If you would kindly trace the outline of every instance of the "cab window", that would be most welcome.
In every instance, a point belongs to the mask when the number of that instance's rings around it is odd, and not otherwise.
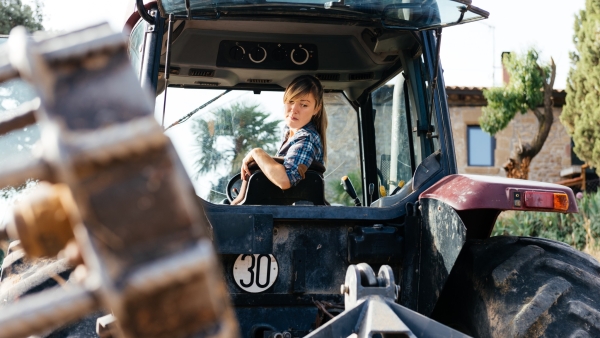
[[[392,194],[396,189],[409,183],[415,168],[415,163],[420,162],[420,156],[421,152],[414,148],[420,145],[414,142],[415,136],[412,131],[416,121],[411,113],[414,108],[410,101],[404,76],[400,75],[392,81],[376,90],[372,95],[375,114],[375,127],[378,175],[380,184],[380,196],[386,196]]]
[[[235,90],[228,93],[196,113],[191,119],[168,129],[166,133],[172,140],[179,155],[200,197],[212,203],[220,203],[227,198],[225,193],[227,184],[234,175],[240,172],[241,161],[250,150],[256,147],[262,148],[274,156],[282,142],[284,125],[283,92],[268,91]],[[342,176],[349,176],[359,195],[362,193],[357,111],[349,103],[343,93],[333,92],[324,94],[325,109],[328,117],[327,140],[328,145],[325,177],[325,199],[333,206],[348,206],[354,205],[339,183]],[[205,103],[222,94],[224,90],[168,88],[165,116],[165,128]],[[163,94],[156,98],[156,119],[162,121]]]
[[[412,191],[412,178],[417,167],[427,156],[441,148],[437,134],[437,123],[435,114],[429,115],[425,99],[429,96],[427,82],[422,86],[423,90],[411,87],[410,82],[405,78],[405,74],[401,73],[392,80],[372,93],[373,108],[375,112],[374,124],[376,139],[377,171],[380,188],[379,193],[380,197],[396,195],[393,199],[377,202],[377,206],[388,206],[408,196]],[[426,121],[430,119],[431,133],[419,132],[418,127],[421,121]]]

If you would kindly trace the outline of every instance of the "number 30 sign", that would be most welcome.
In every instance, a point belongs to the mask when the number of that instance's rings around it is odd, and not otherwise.
[[[234,279],[237,285],[244,290],[251,293],[259,293],[264,291],[273,285],[278,275],[278,263],[273,255],[259,254],[245,254],[238,256],[234,264],[233,271]]]

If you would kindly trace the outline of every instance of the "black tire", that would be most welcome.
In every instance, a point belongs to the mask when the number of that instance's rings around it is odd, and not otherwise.
[[[0,276],[0,312],[11,305],[11,303],[16,303],[22,298],[52,288],[60,287],[60,284],[67,283],[70,275],[73,269],[65,260],[47,259],[31,259],[25,256],[24,252],[15,241],[9,248],[8,254],[4,260]],[[104,314],[98,312],[87,316],[76,322],[68,324],[60,328],[52,330],[36,337],[55,338],[98,337],[95,327],[97,318]]]
[[[579,338],[600,336],[600,264],[593,258],[562,243],[539,238],[511,237],[502,236],[480,241],[470,241],[465,245],[451,273],[432,315],[433,319],[475,337],[566,337]]]

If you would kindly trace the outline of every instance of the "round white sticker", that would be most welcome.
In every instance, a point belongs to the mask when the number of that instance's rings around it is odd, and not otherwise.
[[[243,254],[238,256],[234,264],[233,271],[233,276],[236,283],[241,289],[251,293],[259,293],[264,291],[273,285],[278,275],[278,263],[273,255],[261,254]]]

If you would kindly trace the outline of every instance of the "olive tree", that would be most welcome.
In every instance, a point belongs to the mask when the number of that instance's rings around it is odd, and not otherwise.
[[[577,51],[571,54],[572,65],[568,77],[566,91],[566,104],[561,115],[561,121],[565,126],[568,132],[572,136],[574,144],[574,151],[578,157],[593,167],[600,168],[600,70],[599,66],[600,60],[600,39],[598,35],[598,28],[600,24],[600,1],[586,0],[586,9],[576,16],[574,28],[574,43]]]
[[[9,34],[11,29],[17,26],[25,26],[28,30],[33,31],[43,30],[42,21],[43,21],[42,6],[39,0],[34,1],[33,6],[23,4],[21,0],[0,0],[0,34]]]
[[[510,76],[508,84],[503,87],[493,88],[483,91],[488,103],[483,109],[483,113],[480,119],[480,123],[483,130],[491,135],[494,135],[508,126],[509,122],[515,117],[517,113],[525,114],[529,111],[533,112],[538,121],[537,132],[531,142],[524,142],[520,140],[510,156],[509,160],[503,166],[507,173],[507,177],[513,178],[528,179],[530,162],[540,151],[549,134],[553,121],[553,104],[552,95],[556,72],[556,67],[552,58],[549,64],[539,64],[538,59],[538,51],[531,49],[521,56],[513,53],[506,54],[502,61]]]

